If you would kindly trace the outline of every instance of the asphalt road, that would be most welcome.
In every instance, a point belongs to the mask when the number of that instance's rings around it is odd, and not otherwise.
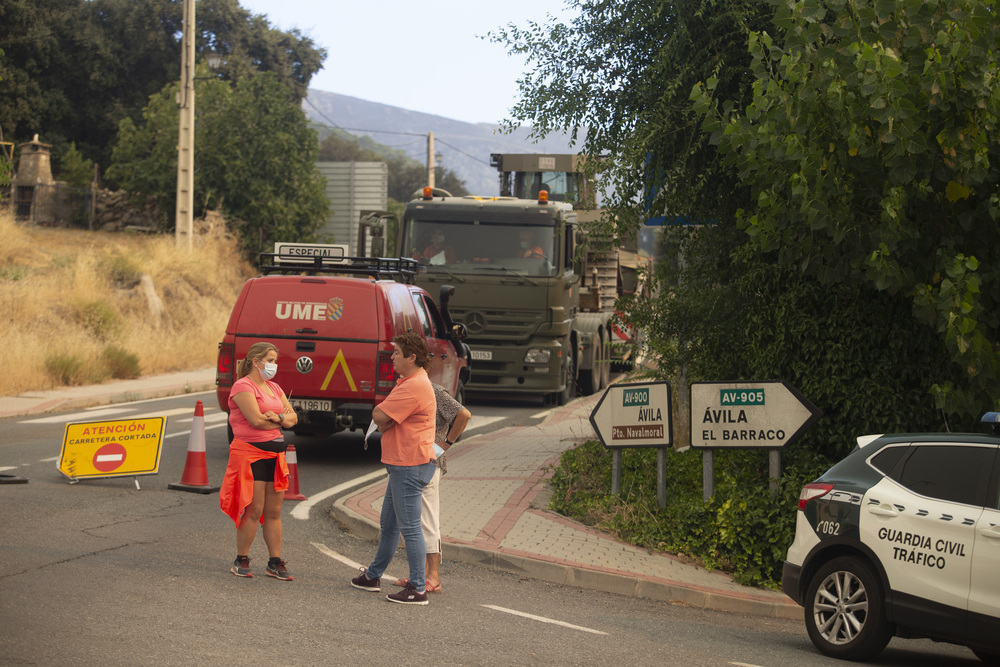
[[[225,424],[211,394],[123,404],[130,419],[140,414],[169,414],[158,475],[138,477],[139,491],[131,477],[85,480],[72,485],[56,469],[66,421],[87,421],[79,413],[0,421],[0,472],[28,477],[28,484],[0,484],[0,665],[175,665],[258,664],[292,665],[429,663],[439,665],[586,665],[613,662],[636,665],[759,665],[771,667],[839,664],[816,653],[800,623],[717,612],[551,584],[447,561],[441,566],[445,590],[425,607],[394,606],[381,596],[352,589],[347,581],[373,557],[375,544],[346,533],[330,518],[331,497],[310,508],[307,518],[293,517],[294,501],[286,505],[283,554],[296,580],[284,583],[262,575],[267,553],[259,536],[251,550],[254,579],[236,578],[227,572],[234,554],[234,526],[218,509],[218,497],[167,489],[182,476],[195,399],[204,400],[209,480],[219,483],[226,462]],[[380,469],[376,452],[362,450],[359,436],[342,435],[330,441],[302,441],[297,445],[300,491],[309,496]],[[895,640],[875,665],[977,665],[967,649],[921,641]],[[543,408],[534,404],[473,405],[477,420],[470,431],[541,419]],[[406,575],[405,556],[401,550],[388,574]],[[110,420],[123,413],[91,410],[83,416]]]

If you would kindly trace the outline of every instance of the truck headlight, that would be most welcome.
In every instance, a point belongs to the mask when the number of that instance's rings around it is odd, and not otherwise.
[[[526,353],[524,357],[524,363],[531,364],[548,364],[551,359],[551,350],[542,348],[531,348]]]

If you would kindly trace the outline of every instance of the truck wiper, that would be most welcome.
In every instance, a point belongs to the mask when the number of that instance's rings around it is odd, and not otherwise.
[[[441,265],[437,265],[432,267],[428,267],[427,275],[432,275],[436,273],[442,273],[447,274],[448,277],[456,281],[465,283],[467,279],[450,271]],[[433,271],[429,270],[433,267]]]
[[[502,271],[509,275],[515,276],[524,281],[529,283],[533,286],[537,286],[539,283],[531,279],[525,272],[498,265],[481,265],[476,270],[480,270]]]

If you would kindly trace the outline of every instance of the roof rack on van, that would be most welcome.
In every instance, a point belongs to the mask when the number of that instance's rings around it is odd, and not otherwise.
[[[418,261],[407,258],[345,257],[335,257],[316,255],[309,257],[277,253],[260,253],[258,269],[266,276],[272,273],[291,274],[344,274],[370,276],[376,279],[390,278],[411,284],[419,266]]]

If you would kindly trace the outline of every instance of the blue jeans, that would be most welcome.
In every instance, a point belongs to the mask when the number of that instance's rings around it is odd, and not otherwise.
[[[386,465],[389,477],[380,516],[380,535],[376,556],[365,572],[368,579],[381,578],[396,553],[401,533],[404,540],[410,573],[409,581],[417,591],[425,591],[425,569],[426,549],[421,526],[421,509],[423,488],[430,482],[437,468],[436,460],[415,466],[402,466]]]

